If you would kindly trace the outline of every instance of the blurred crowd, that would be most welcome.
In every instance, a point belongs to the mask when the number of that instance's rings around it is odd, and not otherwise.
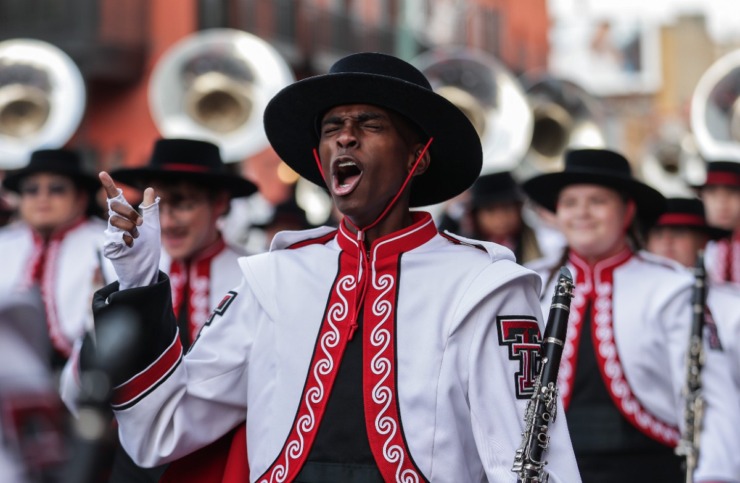
[[[68,481],[71,464],[83,465],[85,460],[74,457],[75,428],[62,399],[72,408],[85,399],[79,394],[59,394],[59,381],[64,371],[75,372],[81,338],[92,329],[91,299],[94,291],[116,279],[108,260],[102,256],[107,207],[96,174],[86,169],[80,154],[67,148],[34,151],[26,167],[2,175],[2,227],[0,231],[0,339],[2,359],[0,381],[0,410],[4,445],[0,454],[0,481]],[[240,282],[237,258],[269,249],[271,239],[277,231],[311,229],[314,225],[295,196],[295,186],[286,184],[281,196],[259,191],[259,180],[252,182],[221,160],[218,147],[202,140],[160,139],[152,146],[150,158],[145,166],[119,169],[110,173],[132,200],[140,199],[143,188],[153,187],[160,200],[162,255],[160,269],[171,276],[174,308],[184,348],[189,347],[209,313],[229,289]],[[714,336],[724,344],[735,383],[740,388],[740,361],[735,343],[739,328],[725,313],[740,300],[740,191],[740,163],[719,161],[707,163],[707,181],[695,189],[696,197],[670,198],[665,212],[631,234],[632,250],[645,250],[690,269],[695,265],[698,253],[704,252],[712,289],[724,298],[712,312],[717,320]],[[578,230],[562,226],[569,221],[561,209],[536,203],[509,171],[482,174],[467,192],[445,205],[437,214],[439,229],[475,240],[493,241],[513,251],[520,263],[534,267],[553,266],[568,258],[569,246],[578,245]],[[163,469],[146,470],[147,476],[131,476],[139,470],[116,444],[110,444],[108,464],[98,471],[118,473],[118,481],[157,481]],[[322,224],[337,225],[337,216],[329,209]],[[80,380],[81,374],[65,375]]]

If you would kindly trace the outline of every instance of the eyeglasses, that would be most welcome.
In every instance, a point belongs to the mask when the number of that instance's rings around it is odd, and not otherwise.
[[[160,211],[167,211],[176,216],[192,213],[195,210],[207,202],[209,198],[205,196],[197,196],[183,197],[177,196],[170,199],[160,199]]]
[[[23,196],[34,197],[39,195],[43,192],[45,192],[50,196],[54,196],[58,197],[63,196],[71,192],[73,188],[71,184],[67,183],[50,183],[47,185],[42,185],[39,183],[28,183],[20,186],[19,192]]]

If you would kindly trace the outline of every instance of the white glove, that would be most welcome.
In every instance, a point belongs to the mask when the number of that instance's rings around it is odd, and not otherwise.
[[[121,216],[111,209],[111,205],[114,201],[131,207],[122,194],[122,190],[118,188],[118,195],[113,198],[108,198],[109,217],[108,226],[105,232],[105,240],[103,250],[104,256],[111,261],[119,280],[119,290],[151,285],[157,281],[161,246],[161,237],[159,217],[159,196],[148,206],[140,205],[139,207],[143,222],[138,228],[139,235],[130,248],[123,240],[123,235],[128,233],[112,225],[110,221],[111,217]]]

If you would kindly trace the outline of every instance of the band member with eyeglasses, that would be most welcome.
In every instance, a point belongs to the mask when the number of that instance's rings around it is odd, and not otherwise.
[[[313,183],[327,186],[343,218],[339,226],[276,234],[269,252],[239,259],[243,281],[224,296],[188,353],[184,356],[171,307],[169,279],[152,265],[138,262],[158,253],[158,210],[153,191],[146,190],[140,214],[131,207],[101,172],[111,208],[109,253],[120,280],[100,291],[96,306],[99,315],[125,305],[144,317],[148,346],[140,361],[115,389],[112,402],[125,448],[141,464],[152,465],[188,455],[236,429],[228,460],[217,481],[379,482],[384,481],[515,481],[511,468],[523,432],[525,406],[533,391],[542,322],[538,299],[539,276],[515,263],[512,252],[500,245],[439,234],[430,214],[409,209],[444,202],[468,188],[481,172],[482,150],[476,130],[458,108],[435,92],[420,71],[394,56],[362,52],[338,60],[328,74],[304,79],[280,91],[267,106],[263,123],[272,146],[290,167]],[[549,433],[548,470],[551,482],[580,482],[565,425],[556,423]]]
[[[237,260],[247,254],[244,250],[226,243],[218,228],[218,220],[228,212],[231,199],[249,196],[257,191],[257,187],[249,181],[228,171],[221,157],[219,147],[207,141],[187,139],[159,139],[154,144],[152,154],[146,166],[119,169],[110,173],[113,180],[138,188],[152,187],[160,198],[159,207],[162,252],[159,265],[161,270],[169,276],[175,312],[177,316],[182,346],[187,350],[214,308],[224,295],[242,279]]]
[[[219,219],[228,212],[230,199],[250,195],[257,190],[255,185],[237,175],[229,173],[221,158],[218,146],[206,141],[186,139],[160,139],[155,142],[150,159],[145,166],[118,169],[109,174],[117,181],[135,188],[154,187],[159,197],[159,221],[161,232],[161,252],[158,268],[168,275],[181,345],[186,352],[208,319],[211,309],[217,306],[225,294],[240,282],[242,276],[237,260],[248,253],[239,248],[228,245],[224,240],[217,226]],[[156,482],[165,468],[143,469],[136,466],[124,452],[119,450],[112,470],[111,483]],[[70,374],[65,379],[65,389],[71,391],[63,397],[73,407],[77,387],[70,386]],[[78,372],[79,367],[71,367],[72,374]]]
[[[565,263],[574,275],[575,287],[561,364],[558,384],[582,480],[587,483],[643,483],[683,481],[682,461],[674,452],[683,426],[683,391],[687,351],[692,319],[692,276],[674,263],[642,250],[642,228],[652,225],[665,209],[665,199],[658,191],[634,178],[627,158],[614,151],[605,149],[579,149],[566,152],[563,171],[539,175],[522,183],[523,189],[534,201],[554,213],[568,245],[559,259],[545,259],[529,263],[545,280],[544,294],[551,293],[558,268]],[[707,402],[701,434],[703,446],[693,482],[738,482],[737,454],[740,418],[728,369],[709,356],[703,373],[703,390]],[[547,301],[542,300],[542,310],[548,310]]]
[[[86,329],[92,326],[92,313],[90,307],[93,292],[104,285],[106,273],[111,269],[107,260],[103,260],[101,253],[104,238],[99,229],[106,227],[101,219],[90,215],[99,183],[94,175],[85,171],[79,153],[64,148],[33,151],[28,166],[7,174],[3,181],[3,188],[19,194],[19,220],[0,229],[0,293],[6,294],[25,290],[35,285],[40,288],[45,308],[49,336],[53,347],[52,358],[55,368],[59,368],[71,353],[74,343]]]

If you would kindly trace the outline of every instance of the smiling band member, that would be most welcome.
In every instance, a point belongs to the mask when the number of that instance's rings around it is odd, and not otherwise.
[[[108,222],[119,230],[113,261],[121,282],[99,291],[95,304],[99,316],[114,306],[129,305],[139,312],[150,332],[146,356],[115,390],[113,402],[124,446],[138,463],[152,465],[185,456],[238,427],[234,443],[249,448],[236,452],[244,472],[248,453],[249,481],[354,482],[401,481],[478,482],[516,481],[511,468],[521,437],[525,405],[533,390],[542,320],[539,304],[540,277],[516,264],[510,251],[492,243],[439,235],[430,215],[408,208],[443,202],[469,188],[480,172],[482,156],[479,138],[462,111],[432,91],[426,78],[408,63],[387,55],[363,52],[340,59],[328,73],[300,81],[277,93],[265,111],[265,128],[271,143],[281,158],[306,179],[327,186],[343,218],[339,227],[277,233],[270,252],[240,259],[243,282],[225,295],[185,357],[170,306],[169,278],[140,260],[157,253],[156,204],[150,190],[142,215],[127,207],[112,182],[105,185],[115,213]],[[550,482],[580,482],[565,424],[553,425],[548,455]]]
[[[523,183],[523,190],[535,201],[555,214],[568,245],[561,260],[541,260],[529,264],[548,281],[543,294],[551,294],[555,281],[552,273],[566,263],[574,275],[575,289],[558,382],[580,471],[584,483],[643,483],[684,481],[679,458],[674,453],[683,416],[682,391],[685,373],[685,357],[690,333],[692,276],[671,262],[641,250],[637,227],[651,225],[665,209],[665,198],[655,190],[633,178],[628,160],[614,151],[599,149],[572,150],[566,154],[564,171],[537,176]],[[706,349],[708,356],[702,379],[707,404],[704,416],[699,464],[694,482],[738,482],[736,450],[739,443],[736,428],[740,421],[728,368],[721,365],[725,359]],[[543,310],[549,310],[549,302],[543,299]]]
[[[146,166],[119,169],[110,173],[114,180],[143,189],[148,186],[153,187],[160,198],[159,207],[162,254],[159,265],[161,270],[169,276],[172,290],[173,307],[178,318],[181,340],[186,351],[215,306],[225,293],[240,281],[241,275],[236,259],[247,254],[242,250],[225,243],[217,225],[219,218],[228,212],[231,198],[248,196],[256,192],[258,187],[243,178],[228,172],[221,158],[218,146],[207,141],[184,139],[160,139],[155,142],[151,156]]]
[[[160,269],[169,276],[172,293],[172,301],[183,351],[187,350],[208,318],[211,308],[217,305],[225,293],[239,283],[241,276],[237,260],[247,252],[226,244],[217,226],[219,218],[228,212],[231,198],[247,196],[255,192],[257,187],[249,181],[228,172],[221,158],[218,146],[206,141],[186,139],[160,139],[155,142],[147,166],[117,169],[110,174],[114,180],[142,189],[151,185],[160,197],[159,206],[159,217],[161,232],[161,248]],[[145,470],[137,467],[118,447],[109,483],[128,483],[158,481],[164,467]]]

